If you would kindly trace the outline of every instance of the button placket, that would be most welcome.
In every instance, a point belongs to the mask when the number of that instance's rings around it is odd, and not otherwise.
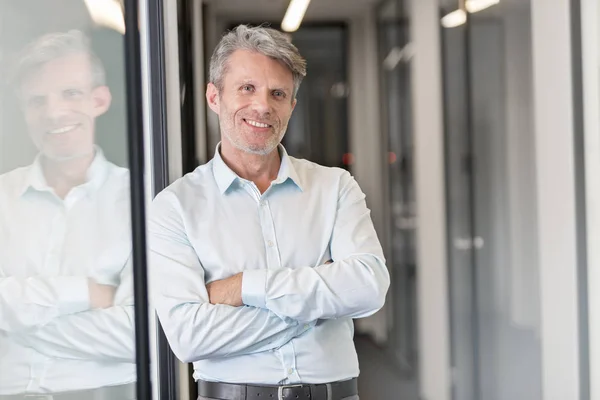
[[[262,232],[266,247],[266,252],[268,264],[268,268],[281,268],[281,263],[274,223],[271,213],[269,202],[263,199],[259,208],[259,212],[261,223]]]
[[[45,264],[44,272],[52,274],[60,274],[60,261],[62,254],[65,240],[67,219],[66,210],[62,205],[59,211],[54,218],[52,222],[50,236],[49,246]]]

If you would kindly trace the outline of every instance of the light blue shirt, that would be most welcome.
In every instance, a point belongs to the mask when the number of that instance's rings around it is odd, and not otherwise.
[[[196,379],[234,383],[265,384],[321,383],[349,379],[360,374],[353,338],[353,318],[367,317],[382,308],[389,285],[389,276],[382,251],[362,192],[353,177],[346,170],[325,167],[288,156],[283,146],[279,146],[281,165],[277,178],[262,195],[253,183],[237,176],[220,158],[218,145],[214,159],[175,182],[156,197],[152,206],[149,228],[154,305],[173,351],[180,360],[194,363]],[[243,271],[242,298],[245,306],[210,305],[205,284],[226,278]]]
[[[38,157],[31,166],[16,169],[0,176],[0,395],[23,393],[52,393],[110,386],[134,382],[136,377],[134,327],[133,281],[130,257],[131,248],[129,171],[107,161],[101,150],[97,149],[95,158],[88,170],[86,183],[73,188],[62,200],[47,183]],[[118,286],[113,308],[91,309],[88,278],[93,278],[96,282]]]

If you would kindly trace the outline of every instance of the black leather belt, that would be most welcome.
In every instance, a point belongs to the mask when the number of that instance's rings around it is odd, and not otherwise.
[[[136,398],[136,387],[135,383],[122,385],[103,387],[95,389],[65,392],[49,394],[44,394],[28,393],[9,395],[0,395],[0,400],[93,400],[97,398],[115,400],[130,400]]]
[[[324,400],[340,400],[358,394],[357,379],[353,379],[344,381],[325,384],[306,384],[275,386],[262,386],[224,383],[213,382],[198,380],[199,396],[215,399],[224,400]]]

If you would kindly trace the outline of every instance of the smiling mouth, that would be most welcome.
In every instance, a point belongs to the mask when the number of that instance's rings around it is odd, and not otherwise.
[[[249,125],[259,128],[271,128],[272,126],[272,125],[248,119],[242,119]]]
[[[74,125],[69,125],[51,130],[47,131],[46,133],[50,135],[56,135],[65,134],[77,128],[79,126],[76,124]]]

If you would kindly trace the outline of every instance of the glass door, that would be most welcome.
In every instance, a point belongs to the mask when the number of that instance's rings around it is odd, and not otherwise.
[[[68,0],[44,1],[26,0],[17,2],[3,0],[0,4],[0,68],[2,72],[0,114],[0,227],[0,395],[48,395],[72,392],[84,398],[151,399],[145,253],[144,177],[140,39],[138,31],[138,1],[99,2]]]
[[[448,19],[442,19],[444,67],[450,296],[451,307],[453,399],[498,400],[508,398],[542,399],[540,323],[540,293],[537,226],[536,173],[533,119],[533,108],[531,16],[529,0],[502,2],[479,12],[452,1],[442,1],[442,18],[457,10],[464,12],[467,21],[449,26]]]
[[[412,56],[412,46],[410,42],[408,15],[408,6],[406,1],[390,0],[382,4],[378,11],[378,26],[379,59],[382,95],[382,123],[385,147],[387,151],[384,155],[387,172],[384,176],[387,180],[389,226],[388,227],[388,264],[391,274],[391,305],[392,320],[389,345],[393,352],[395,362],[407,373],[414,373],[415,363],[417,356],[416,329],[416,278],[415,239],[416,219],[413,162],[414,151],[412,125],[410,60]]]

